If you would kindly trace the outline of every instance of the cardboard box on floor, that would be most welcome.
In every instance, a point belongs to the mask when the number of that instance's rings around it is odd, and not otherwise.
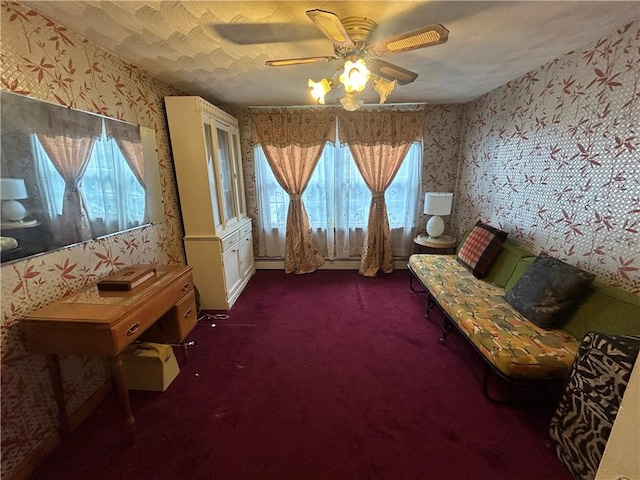
[[[180,370],[171,345],[145,342],[130,345],[121,354],[126,385],[128,389],[135,390],[165,391],[178,374]]]

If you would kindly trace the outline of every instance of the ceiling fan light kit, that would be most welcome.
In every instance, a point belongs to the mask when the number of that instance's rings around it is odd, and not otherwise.
[[[356,94],[364,90],[370,79],[373,88],[379,96],[379,104],[384,103],[397,85],[405,85],[414,81],[418,74],[393,64],[375,58],[365,61],[367,57],[379,57],[390,54],[441,44],[447,41],[449,31],[441,25],[436,24],[371,44],[369,41],[377,27],[376,21],[363,17],[348,17],[341,20],[333,13],[321,10],[310,10],[306,13],[316,26],[334,45],[334,56],[307,57],[266,61],[267,66],[284,66],[344,60],[344,65],[338,68],[331,79],[324,78],[317,82],[309,79],[308,84],[313,98],[320,104],[325,105],[325,94],[343,84],[346,94],[340,101],[345,110],[354,111],[364,104],[363,100],[357,98]]]

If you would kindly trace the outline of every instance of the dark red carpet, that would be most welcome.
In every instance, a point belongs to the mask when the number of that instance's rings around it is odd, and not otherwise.
[[[258,271],[226,320],[202,319],[190,337],[197,342],[188,365],[176,349],[181,372],[165,393],[131,391],[138,436],[135,445],[128,444],[119,406],[114,393],[34,473],[32,479],[275,480],[403,480],[536,479],[571,480],[571,476],[548,446],[548,425],[552,407],[493,405],[483,397],[477,373],[483,367],[458,334],[451,333],[448,346],[438,345],[439,326],[424,319],[425,307],[409,288],[408,272],[402,270],[372,278],[361,277],[356,271],[320,271],[306,275],[286,275],[280,271]]]

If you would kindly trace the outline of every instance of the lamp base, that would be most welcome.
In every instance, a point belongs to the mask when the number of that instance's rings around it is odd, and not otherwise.
[[[2,218],[3,222],[20,222],[25,218],[26,214],[26,209],[19,201],[15,200],[5,200],[2,206]]]
[[[441,236],[444,232],[445,227],[444,222],[440,216],[434,214],[427,223],[426,228],[427,235],[432,239],[436,239]]]

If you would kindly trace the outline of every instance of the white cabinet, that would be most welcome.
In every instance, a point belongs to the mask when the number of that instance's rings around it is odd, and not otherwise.
[[[165,101],[185,235],[184,240],[188,264],[193,267],[194,282],[200,294],[201,309],[230,309],[255,271],[251,230],[251,220],[247,217],[239,142],[238,122],[234,117],[198,97],[165,97]]]

